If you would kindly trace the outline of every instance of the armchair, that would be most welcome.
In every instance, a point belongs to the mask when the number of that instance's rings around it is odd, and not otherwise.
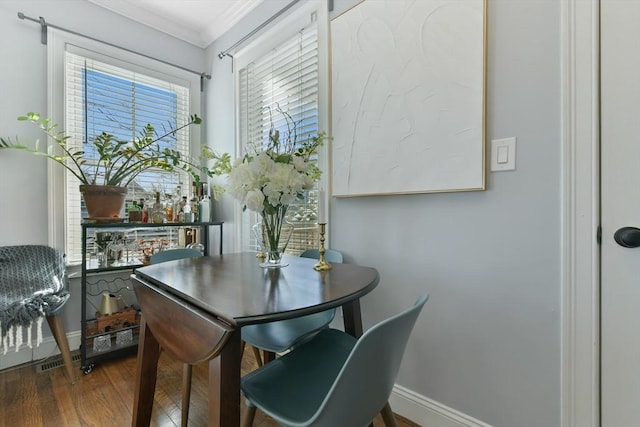
[[[46,318],[63,358],[68,378],[74,383],[75,379],[69,347],[63,322],[59,315],[60,311],[70,296],[65,275],[64,255],[56,249],[40,245],[0,246],[0,337],[4,354],[12,347],[17,351],[24,344],[32,347],[32,337],[34,326],[36,330],[36,345],[42,344],[42,321]],[[25,329],[27,334],[26,343],[24,339]]]

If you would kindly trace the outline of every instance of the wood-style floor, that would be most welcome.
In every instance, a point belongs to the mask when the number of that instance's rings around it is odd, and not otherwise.
[[[74,427],[78,426],[115,427],[131,425],[135,368],[135,355],[98,363],[91,373],[83,375],[78,366],[76,383],[71,386],[62,367],[39,373],[35,372],[38,364],[0,371],[0,427]],[[163,353],[160,358],[152,421],[151,425],[159,427],[174,427],[180,425],[181,409],[181,365]],[[189,425],[195,427],[206,426],[207,378],[207,365],[194,366]],[[278,425],[258,410],[253,427],[270,427]],[[251,351],[245,351],[242,369],[245,373],[255,368],[256,364]],[[416,427],[417,425],[398,416],[398,427]],[[382,427],[384,423],[379,415],[374,421],[374,427]],[[242,413],[246,409],[242,402]]]

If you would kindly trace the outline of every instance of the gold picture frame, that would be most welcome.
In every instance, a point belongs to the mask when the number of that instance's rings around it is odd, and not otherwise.
[[[332,197],[485,190],[486,122],[486,0],[398,2],[394,0],[365,0],[331,20],[331,134],[333,138],[330,149]]]

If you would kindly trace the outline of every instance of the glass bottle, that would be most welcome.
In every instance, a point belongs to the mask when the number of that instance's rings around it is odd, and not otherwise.
[[[166,218],[166,213],[163,205],[160,201],[160,192],[156,190],[155,197],[155,202],[152,209],[152,223],[164,223]]]
[[[168,193],[165,194],[164,206],[166,222],[173,222],[174,215],[173,212],[174,202],[172,198],[172,195]]]
[[[184,222],[189,223],[191,223],[195,221],[195,216],[193,211],[192,213],[192,207],[191,203],[186,203],[183,209],[184,215]]]
[[[211,200],[209,194],[209,188],[208,183],[202,183],[202,196],[199,202],[198,215],[198,222],[209,222],[211,219]]]
[[[192,192],[191,197],[189,201],[190,207],[190,211],[193,213],[194,219],[189,222],[193,222],[197,219],[199,218],[198,207],[199,209],[199,198],[197,192],[197,186],[195,181],[193,181],[192,184]]]
[[[179,217],[179,212],[180,212],[182,197],[181,184],[177,185],[173,195],[173,214],[172,221],[175,222],[180,222]]]
[[[149,221],[149,213],[148,204],[146,204],[144,198],[140,198],[139,200],[139,204],[143,212],[143,223],[148,223]]]
[[[143,222],[143,210],[142,206],[135,201],[131,201],[127,209],[128,214],[129,222],[135,223],[139,223]]]
[[[177,212],[178,218],[177,222],[185,222],[184,209],[184,208],[187,204],[187,196],[182,196],[182,198],[179,203],[177,207]]]

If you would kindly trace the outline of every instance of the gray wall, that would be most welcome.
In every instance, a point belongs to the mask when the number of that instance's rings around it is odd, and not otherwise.
[[[30,111],[47,113],[47,47],[40,43],[40,26],[35,23],[17,19],[17,11],[36,19],[41,16],[50,24],[71,29],[77,32],[195,70],[204,70],[204,59],[202,50],[98,7],[84,0],[42,0],[38,1],[20,0],[1,0],[0,5],[0,55],[3,65],[0,70],[2,93],[0,97],[0,135],[15,137],[41,136],[28,126],[16,121],[16,117]],[[0,224],[0,244],[33,243],[47,243],[47,208],[46,165],[45,160],[18,152],[4,151],[0,157],[0,191],[5,201],[0,208],[3,220]]]
[[[49,23],[153,57],[191,69],[204,71],[204,61],[203,50],[127,19],[96,6],[85,0],[0,0],[0,57],[3,65],[0,69],[0,135],[12,137],[18,136],[27,140],[42,136],[26,125],[15,120],[19,116],[31,111],[47,114],[47,46],[40,44],[40,26],[34,22],[18,20],[17,13],[22,12],[27,16],[38,19],[41,15]],[[19,152],[1,151],[0,156],[0,197],[3,201],[0,205],[0,245],[27,244],[48,244],[47,165],[45,159]],[[78,280],[71,280],[72,297],[65,309],[65,325],[68,332],[80,330],[80,284]],[[50,334],[45,325],[45,336]],[[198,111],[200,115],[204,116],[205,111]]]
[[[432,296],[411,338],[397,383],[406,388],[497,427],[548,427],[560,425],[560,79],[560,2],[553,0],[488,0],[487,138],[518,137],[517,171],[488,174],[486,192],[331,199],[329,232],[332,246],[345,252],[348,262],[377,267],[381,276],[380,286],[362,301],[365,327],[409,305],[423,288]],[[27,128],[16,122],[15,117],[28,111],[46,111],[46,49],[39,41],[39,26],[16,19],[18,11],[79,32],[195,69],[211,70],[214,78],[207,83],[206,104],[201,113],[205,119],[207,140],[216,150],[233,151],[234,131],[233,76],[229,59],[219,60],[217,55],[290,1],[268,0],[205,52],[141,26],[82,1],[53,1],[1,0],[0,5],[0,55],[4,66],[0,68],[0,134],[28,136]],[[45,161],[19,153],[0,153],[1,244],[47,243],[47,193]],[[236,250],[232,239],[234,202],[224,197],[216,215],[225,221],[225,251]],[[71,311],[66,320],[68,330],[79,330],[79,313]],[[336,11],[352,6],[354,0],[337,0]],[[80,305],[77,293],[70,305]],[[74,280],[72,290],[79,291],[79,284]]]
[[[329,229],[331,246],[344,252],[348,262],[377,267],[381,276],[381,285],[362,301],[365,327],[409,305],[421,290],[426,289],[431,297],[409,343],[397,383],[413,391],[497,427],[547,427],[560,425],[560,165],[560,2],[552,0],[488,0],[487,140],[517,136],[517,169],[513,172],[487,173],[487,191],[475,192],[331,199]],[[208,91],[209,127],[208,141],[217,149],[233,152],[233,77],[229,58],[220,61],[215,55],[231,45],[288,2],[268,1],[207,50],[214,77]],[[223,199],[225,222],[233,219],[233,201]],[[335,1],[335,13],[357,3],[353,0]]]

